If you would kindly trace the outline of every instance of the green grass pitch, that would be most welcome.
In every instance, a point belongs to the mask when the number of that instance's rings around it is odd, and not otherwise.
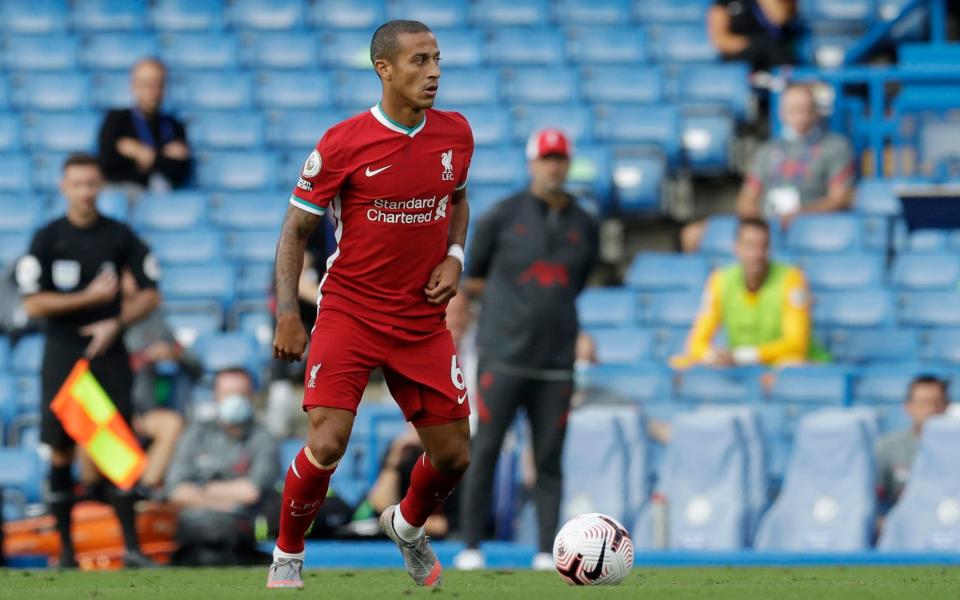
[[[517,571],[444,572],[444,587],[436,590],[416,588],[404,572],[397,570],[306,570],[304,591],[265,589],[265,568],[193,569],[164,569],[94,573],[50,571],[0,570],[0,598],[85,600],[154,598],[183,600],[196,598],[206,600],[294,596],[300,598],[327,598],[339,600],[429,597],[433,600],[466,600],[476,598],[502,600],[558,600],[563,598],[741,600],[753,599],[780,600],[812,598],[816,600],[909,598],[918,599],[960,598],[960,567],[663,568],[638,568],[618,587],[574,588],[566,585],[553,573]]]

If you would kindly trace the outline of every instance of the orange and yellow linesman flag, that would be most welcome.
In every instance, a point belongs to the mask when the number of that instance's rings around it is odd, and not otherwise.
[[[67,433],[85,450],[102,473],[121,489],[129,489],[138,481],[146,466],[146,456],[129,426],[93,374],[86,359],[80,359],[76,364],[51,404],[51,410],[58,417]]]

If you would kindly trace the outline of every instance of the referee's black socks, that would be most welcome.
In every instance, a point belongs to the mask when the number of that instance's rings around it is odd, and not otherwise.
[[[71,512],[75,501],[74,496],[74,484],[71,465],[65,466],[51,466],[49,474],[49,496],[48,500],[51,512],[55,518],[57,530],[60,537],[62,546],[61,555],[61,564],[65,567],[64,562],[72,562],[74,558],[74,551],[71,532]]]
[[[125,548],[130,552],[140,553],[140,549],[136,527],[136,515],[134,505],[137,499],[136,495],[132,493],[126,492],[114,486],[110,486],[107,495],[109,502],[114,509],[121,526]]]

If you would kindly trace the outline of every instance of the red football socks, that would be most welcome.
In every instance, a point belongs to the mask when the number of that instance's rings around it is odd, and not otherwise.
[[[427,456],[423,454],[417,461],[411,473],[411,481],[408,491],[399,506],[402,517],[411,525],[420,528],[450,494],[463,476],[463,473],[453,474],[445,473],[438,470],[431,464]]]
[[[282,552],[296,554],[304,551],[304,537],[326,496],[330,479],[335,469],[322,469],[313,464],[306,456],[305,449],[301,449],[290,466],[286,475],[282,497],[283,503],[281,509],[279,534],[277,540],[277,546]]]

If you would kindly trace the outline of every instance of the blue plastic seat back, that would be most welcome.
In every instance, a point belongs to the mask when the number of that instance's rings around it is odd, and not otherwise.
[[[638,64],[648,60],[649,56],[646,36],[641,29],[631,26],[584,26],[576,25],[567,29],[567,54],[572,61],[586,65],[613,64]]]
[[[636,325],[638,319],[638,299],[635,291],[628,288],[602,288],[594,287],[584,290],[577,299],[578,314],[581,327],[624,327]]]

